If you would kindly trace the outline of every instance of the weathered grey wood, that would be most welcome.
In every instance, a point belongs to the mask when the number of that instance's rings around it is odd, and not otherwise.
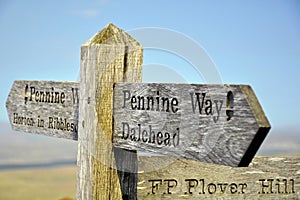
[[[247,166],[250,162],[270,129],[270,125],[255,95],[250,86],[242,85],[218,85],[174,84],[127,83],[120,83],[115,86],[114,103],[114,145],[123,148],[154,152],[167,155],[232,166]]]
[[[78,130],[78,117],[79,83],[75,82],[40,81],[30,81],[18,80],[20,81],[15,81],[8,96],[6,104],[10,122],[13,130],[21,131],[69,139],[77,140]]]
[[[99,32],[88,41],[81,46],[80,86],[79,127],[78,165],[77,186],[77,199],[101,199],[105,200],[110,199],[114,200],[128,197],[128,199],[136,199],[135,188],[129,188],[137,185],[134,182],[131,184],[125,181],[137,181],[136,168],[126,169],[130,162],[135,166],[137,157],[136,152],[127,151],[120,153],[121,149],[114,155],[112,148],[113,116],[112,118],[113,106],[113,87],[115,83],[126,81],[134,82],[141,81],[142,49],[141,45],[127,34],[110,23],[109,25]],[[115,157],[118,162],[118,173],[116,168]],[[127,175],[134,175],[134,177],[127,179]],[[119,155],[124,156],[122,159],[118,157]],[[121,173],[127,173],[124,177]],[[125,154],[129,152],[129,157]],[[127,170],[136,170],[134,171],[125,171]]]
[[[139,172],[138,195],[138,199],[152,200],[157,199],[215,199],[300,199],[300,155],[295,156],[255,157],[249,167],[244,167],[238,168],[199,162],[191,160],[179,159],[175,159],[164,157],[139,157]]]

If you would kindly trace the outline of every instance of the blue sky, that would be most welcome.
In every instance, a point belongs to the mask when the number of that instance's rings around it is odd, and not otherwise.
[[[146,27],[154,27],[177,31],[192,39],[203,47],[214,63],[224,83],[250,84],[256,93],[273,127],[297,126],[299,131],[300,111],[298,105],[300,101],[300,79],[300,2],[296,0],[268,0],[262,1],[258,0],[245,2],[239,1],[216,1],[212,0],[206,1],[130,1],[96,0],[92,1],[72,0],[32,1],[0,0],[0,56],[1,60],[0,87],[0,121],[8,121],[5,106],[5,102],[11,86],[14,80],[74,80],[78,79],[79,66],[80,46],[98,31],[111,22],[124,30],[131,30]],[[144,64],[154,63],[161,64],[181,73],[191,68],[188,63],[177,56],[162,51],[145,49]],[[156,76],[160,71],[156,65],[151,71],[148,65],[148,73],[144,79],[149,81],[156,80]],[[206,83],[192,72],[184,75],[188,82]]]

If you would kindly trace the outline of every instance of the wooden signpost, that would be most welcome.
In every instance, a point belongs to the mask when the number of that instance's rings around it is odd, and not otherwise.
[[[300,156],[299,156],[255,157],[249,167],[231,167],[206,163],[183,159],[173,159],[169,157],[156,156],[148,157],[140,157],[139,166],[138,199],[152,200],[155,199],[187,199],[191,200],[206,199],[285,199],[299,199],[300,195]]]
[[[190,159],[232,166],[248,166],[263,140],[270,129],[270,125],[251,87],[246,85],[212,85],[180,84],[150,84],[122,83],[116,85],[115,89],[114,104],[114,145],[122,148],[146,151],[150,151],[170,156]]]
[[[11,125],[14,130],[27,132],[46,135],[69,139],[77,140],[78,132],[79,84],[75,82],[37,81],[15,81],[9,94],[6,104]]]
[[[28,81],[15,81],[8,97],[6,105],[11,125],[14,130],[78,140],[77,173],[77,199],[163,199],[170,199],[224,198],[224,199],[252,197],[256,198],[258,194],[272,193],[271,198],[299,197],[297,178],[300,172],[295,170],[297,164],[290,168],[291,174],[288,178],[289,173],[268,174],[262,169],[233,168],[227,166],[248,166],[269,130],[270,125],[251,87],[246,85],[149,84],[137,83],[141,81],[143,49],[141,45],[126,33],[112,24],[110,24],[81,46],[80,82]],[[136,150],[160,153],[168,157],[138,157]],[[248,179],[248,173],[264,173],[265,176]],[[253,191],[247,181],[253,181],[262,185]],[[229,179],[239,173],[240,179]],[[275,166],[280,170],[287,165]],[[207,164],[198,161],[213,163],[222,165]]]
[[[82,45],[81,50],[80,85],[79,124],[79,134],[78,155],[77,159],[78,165],[77,199],[120,199],[124,198],[131,199],[136,199],[137,169],[137,156],[136,152],[129,151],[118,149],[113,150],[112,144],[113,128],[113,88],[115,83],[122,82],[137,82],[141,81],[142,75],[142,56],[143,50],[141,45],[126,33],[110,23],[108,26]],[[129,172],[124,170],[130,168]],[[118,171],[116,170],[118,165]]]

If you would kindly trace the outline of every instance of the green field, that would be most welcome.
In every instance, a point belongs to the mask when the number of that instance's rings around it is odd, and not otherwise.
[[[20,199],[25,200],[50,200],[71,199],[75,199],[76,191],[76,166],[72,167],[63,167],[40,169],[11,170],[0,171],[0,200],[18,200]]]

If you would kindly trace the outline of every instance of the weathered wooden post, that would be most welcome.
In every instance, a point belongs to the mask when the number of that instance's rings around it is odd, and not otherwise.
[[[110,199],[114,200],[118,199],[122,199],[122,191],[125,198],[131,199],[135,199],[137,178],[133,171],[137,172],[137,157],[135,152],[118,149],[116,155],[113,151],[112,143],[113,127],[113,92],[114,84],[120,82],[137,82],[141,81],[142,50],[142,46],[127,34],[110,23],[109,25],[95,35],[81,46],[80,88],[79,121],[78,167],[77,186],[77,199],[101,199],[105,200]],[[127,166],[122,166],[122,163],[117,163],[121,169],[119,174],[121,178],[126,178],[126,181],[130,181],[130,188],[128,188],[129,184],[124,183],[123,186],[119,181],[115,160],[127,162]],[[131,178],[125,177],[122,172],[123,168],[127,168],[131,166],[131,169],[124,169],[126,174],[131,176]],[[117,158],[122,155],[122,159]]]
[[[124,32],[111,23],[81,46],[81,54],[80,83],[72,82],[37,81],[15,81],[6,103],[11,125],[14,130],[22,131],[69,139],[78,140],[77,175],[77,199],[125,199],[196,199],[203,198],[242,199],[246,198],[257,199],[280,199],[284,198],[298,199],[300,195],[299,188],[300,184],[299,157],[272,157],[252,159],[270,129],[270,125],[251,87],[247,85],[164,84],[128,83],[122,82],[141,82],[142,48],[140,44]],[[160,153],[168,157],[141,157],[138,163],[136,150],[140,150]],[[140,168],[139,177],[137,175],[138,164]],[[235,168],[239,166],[246,167],[250,164],[248,168]]]

